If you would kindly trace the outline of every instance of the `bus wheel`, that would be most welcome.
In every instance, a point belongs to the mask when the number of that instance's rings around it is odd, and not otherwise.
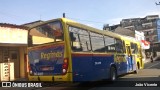
[[[112,66],[110,70],[110,81],[116,81],[117,79],[117,73],[116,68]]]

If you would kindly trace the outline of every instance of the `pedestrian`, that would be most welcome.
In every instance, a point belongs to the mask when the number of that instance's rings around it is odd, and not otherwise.
[[[153,63],[153,55],[152,51],[150,55],[151,63]]]

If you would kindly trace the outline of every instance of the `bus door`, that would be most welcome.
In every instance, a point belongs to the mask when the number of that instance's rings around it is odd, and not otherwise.
[[[128,61],[127,66],[128,70],[131,71],[133,70],[133,64],[131,51],[131,47],[128,45],[126,46],[127,54],[127,63]]]
[[[143,62],[145,59],[145,52],[139,47],[141,46],[138,46],[138,50],[137,57],[138,58],[140,63],[139,62],[138,69],[143,69],[144,67],[144,62]]]

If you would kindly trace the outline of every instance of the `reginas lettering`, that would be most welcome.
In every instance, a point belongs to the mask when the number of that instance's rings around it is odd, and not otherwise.
[[[52,52],[52,51],[48,53],[41,52],[41,59],[45,59],[50,60],[50,59],[55,57],[56,58],[62,57],[63,53],[61,52]]]

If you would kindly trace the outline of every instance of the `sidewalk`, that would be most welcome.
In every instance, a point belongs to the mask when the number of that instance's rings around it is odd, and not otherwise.
[[[146,58],[144,62],[145,63],[151,62],[151,59],[150,58]],[[154,61],[160,58],[160,56],[156,56],[158,57],[154,57],[153,60]]]
[[[28,79],[26,78],[17,78],[13,81],[28,81]]]

